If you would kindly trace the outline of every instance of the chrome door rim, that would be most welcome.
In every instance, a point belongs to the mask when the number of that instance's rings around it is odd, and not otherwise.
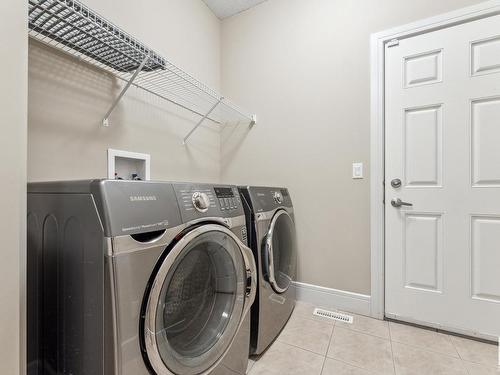
[[[240,249],[246,269],[247,275],[250,274],[252,279],[252,285],[250,293],[245,294],[242,312],[234,334],[229,343],[220,357],[200,375],[209,374],[222,360],[230,348],[255,298],[256,290],[255,291],[256,269],[251,250],[242,243],[240,239],[225,227],[215,224],[207,224],[194,229],[181,238],[175,245],[163,261],[155,277],[153,284],[149,293],[145,312],[144,337],[146,352],[151,365],[156,373],[160,375],[179,375],[170,371],[162,359],[156,341],[156,321],[157,305],[159,301],[163,282],[166,278],[169,271],[179,255],[193,239],[204,233],[214,231],[221,232],[231,237],[236,243]]]
[[[272,240],[276,222],[280,216],[285,215],[293,222],[291,217],[286,210],[281,209],[276,212],[271,221],[266,239],[266,251],[268,270],[268,276],[269,282],[273,288],[276,292],[281,294],[285,292],[290,288],[291,281],[286,288],[281,288],[276,281],[274,267],[274,262]]]

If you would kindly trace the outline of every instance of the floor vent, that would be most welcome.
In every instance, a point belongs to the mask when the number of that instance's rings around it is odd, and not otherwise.
[[[330,311],[322,309],[316,308],[315,309],[312,315],[314,315],[334,320],[340,321],[346,323],[352,324],[353,322],[353,317],[349,315],[337,312]]]

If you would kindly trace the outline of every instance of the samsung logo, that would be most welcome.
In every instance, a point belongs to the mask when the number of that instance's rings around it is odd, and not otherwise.
[[[130,196],[129,198],[131,202],[140,201],[156,201],[157,199],[157,197],[155,196]]]

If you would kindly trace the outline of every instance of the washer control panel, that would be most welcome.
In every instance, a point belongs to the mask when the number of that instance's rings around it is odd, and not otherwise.
[[[241,203],[239,195],[235,189],[230,187],[214,187],[214,191],[219,203],[220,207],[222,211],[228,211],[238,209]]]
[[[183,186],[183,188],[177,190],[177,194],[180,195],[180,208],[185,211],[206,212],[211,208],[216,208],[215,198],[211,189],[202,187],[195,187],[194,189],[189,186]]]
[[[227,218],[244,215],[244,213],[237,187],[228,185],[214,185],[198,183],[172,183],[176,195],[179,206],[182,219],[185,222],[206,217],[220,217]]]

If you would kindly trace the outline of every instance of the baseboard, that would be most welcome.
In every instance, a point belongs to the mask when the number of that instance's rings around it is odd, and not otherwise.
[[[300,282],[294,282],[293,284],[296,290],[297,300],[307,302],[325,308],[332,308],[362,315],[370,316],[370,296],[356,293],[319,286]]]

